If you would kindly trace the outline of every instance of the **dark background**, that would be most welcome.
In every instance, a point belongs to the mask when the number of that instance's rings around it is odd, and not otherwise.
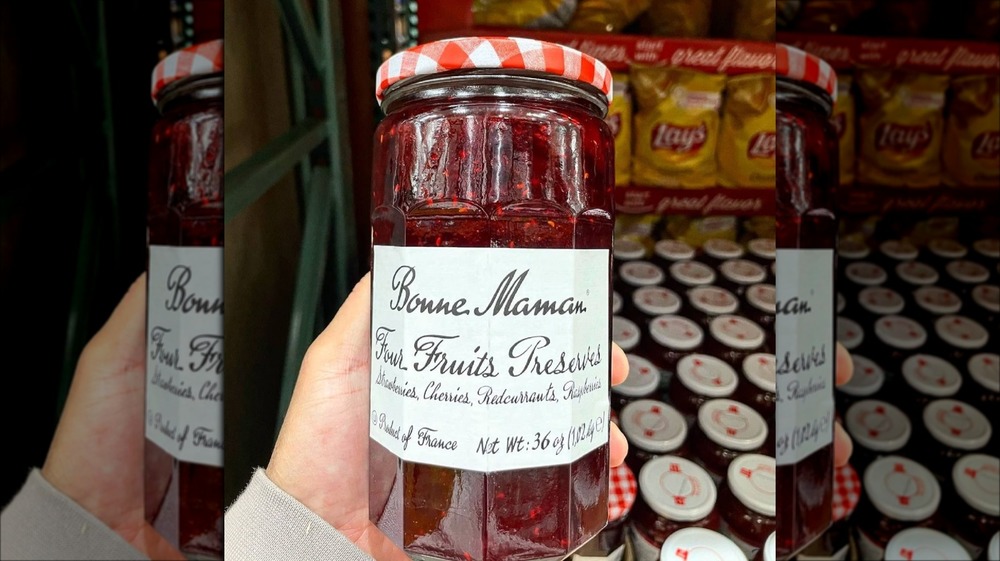
[[[149,131],[158,114],[150,99],[151,71],[160,58],[180,47],[222,36],[222,0],[177,1],[173,0],[57,0],[42,2],[0,2],[0,288],[5,334],[2,347],[4,383],[0,398],[9,440],[3,445],[6,466],[0,479],[0,508],[17,492],[31,467],[42,466],[75,362],[83,344],[99,329],[129,285],[145,268],[145,220]]]

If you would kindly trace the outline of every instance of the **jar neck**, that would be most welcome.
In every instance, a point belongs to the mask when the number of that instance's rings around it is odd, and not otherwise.
[[[164,88],[156,98],[157,107],[162,115],[180,106],[195,102],[210,101],[221,101],[223,97],[223,76],[220,72],[215,74],[197,75],[174,82]]]
[[[778,77],[777,82],[777,99],[784,102],[799,103],[805,100],[815,105],[828,117],[832,116],[833,103],[832,99],[827,93],[816,86],[800,81],[782,77]]]
[[[516,103],[533,102],[577,108],[603,119],[607,113],[608,107],[607,97],[597,88],[587,84],[536,71],[504,69],[480,69],[476,70],[459,70],[414,77],[395,84],[386,91],[382,103],[382,109],[387,115],[404,110],[416,104],[448,102],[453,103],[475,100],[490,100],[501,103]]]

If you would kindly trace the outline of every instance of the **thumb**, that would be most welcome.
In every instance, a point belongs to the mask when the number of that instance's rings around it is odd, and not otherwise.
[[[80,365],[85,365],[89,368],[77,368],[78,375],[88,375],[92,373],[111,374],[129,371],[130,366],[142,367],[145,345],[145,330],[146,276],[144,272],[135,280],[103,326],[86,345],[80,357]]]

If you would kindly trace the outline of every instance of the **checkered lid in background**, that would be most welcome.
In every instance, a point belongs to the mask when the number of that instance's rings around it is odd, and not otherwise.
[[[169,55],[160,61],[154,69],[152,76],[152,88],[151,93],[154,105],[160,93],[168,85],[182,79],[192,76],[219,73],[223,71],[223,40],[219,39],[184,48]]]
[[[609,522],[613,522],[627,515],[630,511],[635,501],[637,494],[637,481],[631,469],[623,463],[617,467],[611,469],[609,481],[609,496],[608,500]]]
[[[394,84],[412,77],[462,69],[518,69],[538,71],[589,84],[599,89],[610,101],[612,97],[612,74],[601,61],[566,46],[532,39],[501,37],[466,37],[431,42],[397,53],[384,62],[377,71],[375,92],[377,100],[381,103],[387,90]]]
[[[814,55],[793,47],[778,43],[776,47],[776,72],[778,77],[784,77],[812,84],[825,91],[832,99],[836,99],[837,85],[837,76],[831,65],[824,60]]]
[[[832,503],[832,517],[834,522],[840,521],[850,515],[857,505],[861,495],[861,483],[858,475],[855,469],[848,464],[835,469],[834,491]]]

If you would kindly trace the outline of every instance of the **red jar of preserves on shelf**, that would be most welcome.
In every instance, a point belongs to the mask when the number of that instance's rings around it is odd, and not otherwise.
[[[868,287],[861,290],[858,294],[858,319],[864,323],[874,322],[878,317],[902,313],[905,307],[905,301],[901,294],[889,288],[881,287]]]
[[[886,240],[879,244],[878,248],[878,252],[875,258],[876,262],[885,267],[891,268],[900,262],[911,261],[919,258],[919,252],[918,248],[908,241],[902,240]]]
[[[753,559],[753,561],[776,561],[776,533],[772,532],[768,537],[763,546],[757,553],[757,554]]]
[[[972,306],[969,312],[972,317],[978,321],[986,325],[997,325],[997,319],[1000,314],[1000,286],[989,284],[981,284],[973,288],[971,292],[972,300],[975,306]]]
[[[993,353],[979,353],[971,357],[968,361],[966,367],[969,374],[969,381],[962,387],[965,392],[965,401],[971,403],[984,410],[992,410],[1000,404],[1000,355]]]
[[[849,464],[837,468],[835,472],[835,484],[833,498],[832,526],[808,546],[796,557],[796,561],[846,561],[851,558],[850,535],[850,518],[861,496],[861,489],[860,480],[854,468]]]
[[[984,266],[976,262],[968,260],[956,260],[947,264],[945,268],[946,274],[941,283],[960,294],[966,294],[973,286],[987,282],[990,276],[990,271]]]
[[[883,369],[873,361],[864,356],[852,353],[853,375],[847,383],[837,387],[835,398],[838,411],[846,411],[850,405],[859,400],[876,396],[881,390],[885,382],[885,374]]]
[[[375,134],[372,212],[372,296],[369,515],[378,528],[413,558],[464,561],[562,559],[605,528],[608,516],[611,262],[614,175],[612,134],[604,119],[611,91],[611,75],[601,62],[561,45],[515,38],[458,38],[424,44],[391,57],[378,70],[376,94],[386,115]]]
[[[622,264],[632,261],[645,259],[647,255],[647,248],[640,242],[630,237],[619,237],[614,240],[613,259],[614,272],[617,274]]]
[[[764,266],[770,265],[775,259],[776,244],[774,238],[758,238],[750,240],[747,244],[747,249],[749,254],[749,258]]]
[[[916,306],[911,308],[914,318],[925,324],[930,325],[941,315],[958,313],[963,308],[962,301],[957,294],[950,290],[936,286],[924,286],[913,291],[912,299]]]
[[[715,282],[716,278],[716,272],[710,267],[701,262],[693,261],[682,261],[671,264],[668,270],[669,276],[666,282],[667,287],[681,294],[691,287],[709,285]]]
[[[654,245],[654,251],[653,262],[666,270],[675,262],[691,260],[695,257],[695,250],[688,244],[679,240],[667,239],[657,241]]]
[[[641,260],[636,260],[623,263],[617,272],[617,278],[618,282],[617,287],[619,291],[626,300],[630,299],[635,291],[639,288],[647,286],[657,286],[663,284],[665,277],[664,271],[657,266],[647,261]]]
[[[223,42],[218,40],[174,52],[159,63],[153,73],[153,98],[162,116],[153,128],[148,197],[147,353],[146,366],[145,514],[147,520],[174,546],[191,558],[222,559],[223,550],[223,276]]]
[[[661,553],[660,561],[713,561],[717,560],[732,561],[746,561],[741,551],[730,539],[715,531],[702,528],[686,528],[673,534],[664,542]]]
[[[690,319],[676,315],[664,315],[656,318],[650,323],[648,336],[642,354],[662,370],[665,376],[672,377],[676,369],[677,362],[684,356],[693,352],[698,352],[703,345],[704,335],[702,329]]]
[[[623,383],[611,388],[612,410],[618,413],[628,404],[639,399],[656,399],[661,385],[661,375],[658,369],[649,361],[635,354],[626,354],[629,366],[629,375]]]
[[[717,483],[724,478],[733,459],[743,454],[763,452],[768,438],[768,425],[762,416],[747,405],[725,398],[706,401],[699,410],[696,428],[691,437],[692,448],[699,463],[705,467]]]
[[[922,415],[922,430],[917,441],[921,442],[921,446],[915,447],[914,456],[941,478],[945,478],[951,473],[955,460],[968,453],[983,450],[991,440],[993,431],[990,420],[976,408],[966,403],[952,399],[940,399],[930,402],[925,408]]]
[[[776,309],[776,290],[774,284],[756,284],[749,287],[744,294],[745,304],[743,314],[760,326],[765,332],[765,338],[769,347],[774,349],[774,324]]]
[[[737,389],[738,379],[736,373],[728,364],[712,356],[701,354],[689,354],[678,361],[675,373],[668,388],[667,395],[672,405],[682,414],[689,425],[696,421],[699,408],[705,401],[715,398],[729,397]]]
[[[951,487],[955,492],[947,496],[942,507],[950,524],[951,533],[965,548],[973,559],[979,559],[985,551],[991,537],[1000,530],[1000,460],[995,456],[983,454],[970,454],[958,459],[951,473]]]
[[[909,442],[913,432],[910,419],[901,409],[887,402],[871,399],[855,402],[844,414],[844,426],[852,438],[853,448],[851,458],[852,464],[862,471],[879,457],[901,453]]]
[[[719,508],[722,519],[722,533],[730,537],[740,548],[747,558],[753,558],[776,527],[775,480],[776,474],[774,458],[757,454],[745,454],[734,459],[728,469],[727,475],[719,490]]]
[[[741,296],[742,296],[749,286],[764,282],[767,277],[765,268],[759,264],[747,259],[731,259],[720,264],[718,268],[720,275],[718,285]]]
[[[944,266],[949,262],[953,260],[964,259],[968,254],[968,248],[964,245],[957,241],[945,238],[934,238],[927,243],[925,250],[926,260],[931,263],[937,266]]]
[[[933,285],[939,281],[940,276],[937,270],[929,265],[916,261],[907,261],[896,265],[895,272],[898,279],[907,285],[918,286],[924,286]]]
[[[662,545],[674,532],[693,527],[718,530],[720,522],[716,508],[717,490],[715,484],[704,469],[687,459],[672,455],[659,457],[645,464],[639,474],[639,495],[632,519],[632,531],[635,554],[635,561],[660,561]]]
[[[895,315],[881,316],[875,323],[873,330],[878,340],[885,345],[882,351],[886,364],[897,364],[910,354],[911,352],[924,346],[928,339],[926,330],[921,324],[907,317]],[[872,346],[873,352],[876,347]]]
[[[722,315],[712,319],[709,325],[709,332],[711,336],[705,345],[705,353],[720,358],[735,368],[740,368],[745,357],[754,352],[764,352],[771,351],[765,345],[766,339],[763,329],[754,322],[744,317],[732,315]]]
[[[960,364],[966,362],[969,356],[979,349],[985,347],[989,339],[989,333],[983,325],[969,317],[957,315],[948,315],[937,318],[934,324],[934,330],[937,337],[943,345],[941,351],[943,356]]]
[[[741,258],[745,253],[744,248],[739,244],[733,241],[722,239],[710,239],[705,241],[702,247],[702,253],[700,260],[706,264],[713,267],[717,267],[723,262],[727,260]]]
[[[939,531],[927,528],[910,528],[901,531],[892,538],[886,546],[884,561],[973,561],[967,551],[953,538]]]
[[[864,492],[855,515],[855,527],[857,532],[859,559],[882,559],[889,540],[901,530],[911,527],[941,527],[941,522],[937,514],[941,498],[940,484],[929,470],[916,462],[900,456],[887,456],[874,461],[865,471],[862,484]]]
[[[895,384],[897,392],[893,392],[893,399],[907,411],[908,416],[916,418],[921,415],[925,406],[934,399],[956,396],[962,384],[962,377],[958,369],[949,362],[933,355],[925,354],[914,354],[905,359],[900,368],[902,374],[900,382]]]
[[[638,490],[636,478],[631,469],[625,463],[611,469],[609,481],[608,516],[608,524],[600,533],[585,544],[570,557],[568,561],[621,561],[625,558],[628,522],[636,499]]]
[[[773,354],[765,353],[752,353],[745,358],[742,365],[742,377],[734,394],[736,400],[748,405],[758,412],[766,419],[773,419],[775,411],[776,392],[775,379],[775,358]]]
[[[996,238],[982,238],[984,239],[976,240],[973,244],[973,249],[977,257],[984,258],[989,261],[994,261],[1000,258],[1000,239]]]
[[[853,352],[860,348],[865,339],[865,332],[863,327],[857,322],[847,317],[841,316],[837,316],[835,325],[836,331],[836,340],[842,344],[846,350]]]
[[[829,527],[833,481],[833,453],[835,326],[834,250],[836,243],[837,222],[834,210],[834,191],[839,182],[838,139],[830,121],[833,99],[837,90],[835,72],[824,60],[780,43],[777,47],[777,96],[776,275],[777,313],[775,321],[777,393],[775,448],[779,484],[777,492],[778,505],[777,552],[779,560],[789,557]],[[875,275],[854,275],[867,281],[844,293],[849,300],[864,286],[885,283],[885,272],[875,268]],[[847,277],[860,264],[847,265]]]
[[[662,287],[647,286],[638,289],[633,293],[632,302],[632,312],[629,317],[637,324],[646,329],[653,318],[662,315],[677,313],[682,305],[680,296],[673,291]]]
[[[611,332],[612,340],[622,348],[626,353],[631,352],[638,347],[642,338],[642,331],[636,323],[626,318],[619,316],[613,316],[612,321]]]
[[[669,454],[676,455],[687,455],[687,447],[688,427],[683,417],[675,408],[660,401],[648,399],[641,399],[628,404],[621,412],[619,425],[630,445],[626,462],[636,474],[649,461],[657,457]]]
[[[707,329],[712,318],[725,314],[732,314],[736,312],[739,306],[739,302],[734,294],[728,290],[714,286],[702,286],[690,289],[687,293],[687,298],[691,308],[688,312],[688,316],[695,321],[702,327]]]

